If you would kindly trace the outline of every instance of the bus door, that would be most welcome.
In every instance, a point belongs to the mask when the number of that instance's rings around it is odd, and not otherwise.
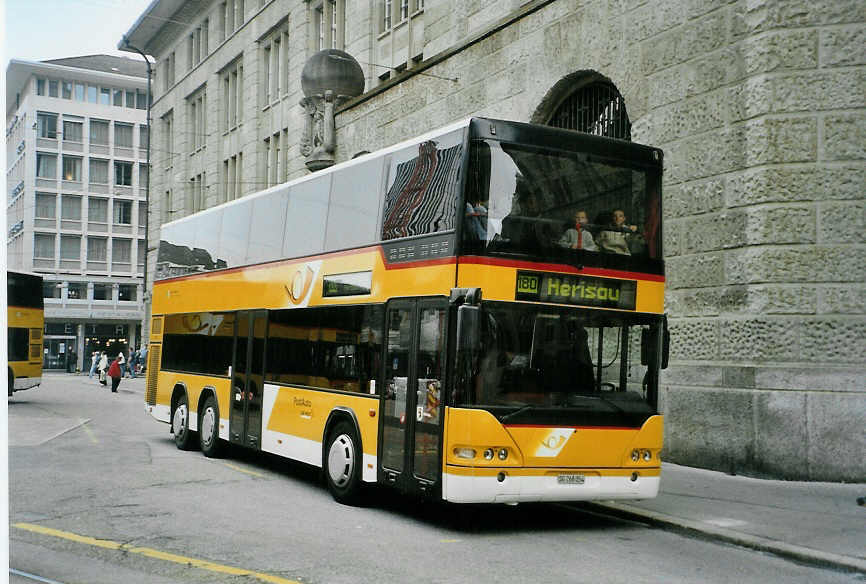
[[[385,375],[380,412],[380,430],[379,481],[389,484],[395,484],[408,491],[428,492],[439,482],[441,467],[440,448],[442,432],[442,401],[445,377],[445,351],[447,304],[446,299],[402,299],[389,302],[387,306],[386,327]]]
[[[256,449],[260,448],[262,424],[262,404],[264,343],[267,323],[267,311],[238,311],[236,321],[234,351],[232,374],[232,387],[230,421],[230,442]]]

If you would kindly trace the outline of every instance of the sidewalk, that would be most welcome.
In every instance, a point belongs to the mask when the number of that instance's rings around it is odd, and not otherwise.
[[[661,491],[656,499],[636,502],[614,502],[600,503],[606,512],[630,519],[783,556],[797,561],[847,571],[866,573],[866,506],[859,506],[857,499],[866,496],[866,484],[815,483],[756,479],[663,463]]]

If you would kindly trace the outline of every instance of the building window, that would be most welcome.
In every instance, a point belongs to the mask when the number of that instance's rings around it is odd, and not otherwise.
[[[174,141],[173,134],[173,111],[170,111],[160,118],[162,120],[164,159],[166,168],[171,168],[173,164],[173,155],[174,157],[173,146]]]
[[[123,107],[123,101],[124,91],[120,89],[113,89],[113,106]]]
[[[114,161],[115,175],[115,185],[120,186],[132,186],[132,175],[133,163],[130,162]]]
[[[206,87],[203,87],[187,99],[189,116],[189,131],[191,150],[193,152],[205,146],[207,133],[206,126]]]
[[[65,99],[71,99],[73,91],[73,83],[69,81],[62,81],[61,84],[62,97]]]
[[[239,198],[242,194],[242,172],[243,156],[241,152],[236,155],[230,157],[223,162],[222,179],[222,183],[225,189],[225,201],[233,200]]]
[[[224,39],[229,36],[243,24],[245,16],[244,4],[244,0],[228,0],[222,4],[222,13],[221,18],[224,25]]]
[[[46,80],[41,78],[36,78],[36,92],[38,96],[45,96],[45,88]]]
[[[114,122],[115,130],[115,147],[129,148],[133,147],[133,125]]]
[[[108,176],[108,170],[109,164],[108,160],[105,160],[90,158],[89,177],[89,182],[96,184],[108,184],[109,181]]]
[[[87,101],[94,104],[98,103],[98,87],[89,85],[87,87]]]
[[[66,220],[70,220],[81,221],[81,197],[74,195],[62,195],[61,200],[61,219]]]
[[[313,29],[310,33],[312,38],[317,38],[316,49],[320,50],[329,48],[344,49],[345,25],[345,0],[322,0],[317,3],[313,3],[312,23]]]
[[[145,91],[137,90],[135,92],[135,109],[146,110],[147,108],[147,94]],[[130,103],[126,105],[130,108]]]
[[[222,81],[223,89],[224,130],[228,131],[238,126],[242,120],[243,96],[243,66],[240,58],[223,70],[221,77]]]
[[[187,205],[187,213],[194,213],[202,210],[205,208],[206,176],[203,172],[191,178],[189,182],[189,193]]]
[[[148,189],[148,184],[149,168],[147,164],[143,164],[139,163],[139,189]]]
[[[63,125],[63,140],[69,142],[82,142],[83,138],[83,123],[80,121],[64,120]]]
[[[88,202],[88,221],[91,223],[107,223],[108,211],[108,200],[104,198],[99,198],[89,197]]]
[[[34,258],[41,259],[53,259],[55,254],[54,246],[55,242],[55,235],[51,234],[40,234],[38,233],[34,235]]]
[[[118,287],[118,301],[136,301],[136,290],[137,286],[133,284],[120,284]]]
[[[400,0],[400,20],[401,22],[407,19],[409,15],[409,0]]]
[[[129,201],[114,200],[113,204],[114,214],[114,224],[123,225],[132,225],[132,203]]]
[[[146,244],[144,239],[139,239],[137,245],[137,261],[139,270],[143,270],[145,264],[146,258]]]
[[[56,219],[56,195],[47,193],[36,193],[35,206],[35,217],[45,219]]]
[[[69,299],[86,299],[87,291],[87,284],[84,282],[68,282],[67,292]]]
[[[81,181],[81,173],[82,159],[79,157],[74,157],[63,155],[63,180],[68,181]]]
[[[99,103],[102,105],[111,105],[111,88],[100,88],[100,92]]]
[[[163,68],[164,74],[163,90],[168,92],[175,82],[175,52],[171,52],[165,59]]]
[[[60,259],[65,260],[76,260],[80,259],[80,253],[81,237],[77,235],[61,235],[60,247]]]
[[[48,93],[49,97],[59,97],[59,82],[55,80],[48,80],[48,89],[49,89]]]
[[[123,263],[128,264],[131,260],[131,240],[127,239],[120,239],[116,238],[112,240],[112,263]]]
[[[141,149],[147,149],[149,146],[149,127],[146,125],[139,125],[139,142],[140,140],[139,147]]]
[[[383,0],[383,31],[391,30],[392,18],[392,0]]]
[[[631,140],[631,126],[623,98],[614,85],[605,81],[595,81],[579,87],[560,104],[547,121],[547,125],[574,130],[591,134],[627,140]]]
[[[147,203],[142,201],[138,205],[138,225],[143,228],[146,226],[147,214]]]
[[[125,104],[127,108],[134,108],[135,106],[136,93],[133,91],[125,91]]]
[[[109,300],[111,297],[111,288],[109,284],[93,283],[93,300]]]
[[[40,178],[56,179],[56,170],[57,156],[53,154],[46,154],[37,152],[37,159],[36,176]]]
[[[103,262],[107,261],[107,242],[106,238],[98,237],[87,237],[87,260],[94,262]]]
[[[53,113],[37,112],[37,136],[41,138],[47,138],[56,139],[57,135],[57,114]]]
[[[107,121],[95,120],[90,120],[90,143],[97,145],[108,145],[109,128],[109,124]]]
[[[82,83],[74,83],[74,99],[77,101],[85,101],[85,85]]]

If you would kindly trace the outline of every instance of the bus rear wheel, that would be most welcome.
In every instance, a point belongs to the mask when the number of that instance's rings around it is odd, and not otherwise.
[[[172,414],[172,431],[177,448],[183,450],[190,450],[194,448],[195,444],[193,433],[189,427],[189,413],[188,400],[185,393],[179,397]]]
[[[358,501],[361,489],[361,474],[362,454],[359,448],[360,444],[355,431],[353,425],[346,421],[339,421],[330,432],[327,442],[327,446],[323,453],[323,466],[325,478],[328,488],[335,500],[344,504],[353,504]]]
[[[219,437],[219,412],[217,402],[213,395],[209,395],[205,401],[202,411],[199,418],[199,434],[201,451],[206,457],[213,458],[217,458],[223,455],[225,444]]]

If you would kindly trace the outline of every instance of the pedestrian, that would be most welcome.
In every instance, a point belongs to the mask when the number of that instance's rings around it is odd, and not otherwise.
[[[93,351],[91,359],[91,365],[89,373],[89,377],[91,380],[93,376],[97,369],[99,361],[99,356],[100,356],[98,351]]]
[[[121,377],[125,376],[126,366],[126,361],[123,354],[123,350],[119,352],[116,359],[119,361],[119,365],[121,373]]]
[[[122,377],[121,360],[123,358],[122,354],[118,354],[118,356],[111,364],[108,370],[108,375],[111,379],[111,391],[116,393]]]
[[[147,357],[148,349],[145,343],[140,350],[140,354],[139,361],[141,365],[141,371],[142,375],[146,370],[147,364]]]
[[[129,376],[132,380],[136,378],[136,369],[138,356],[138,352],[131,346],[129,356]]]
[[[105,386],[107,382],[106,380],[108,365],[109,365],[107,355],[105,351],[102,351],[100,357],[98,365],[99,375],[99,382]]]

